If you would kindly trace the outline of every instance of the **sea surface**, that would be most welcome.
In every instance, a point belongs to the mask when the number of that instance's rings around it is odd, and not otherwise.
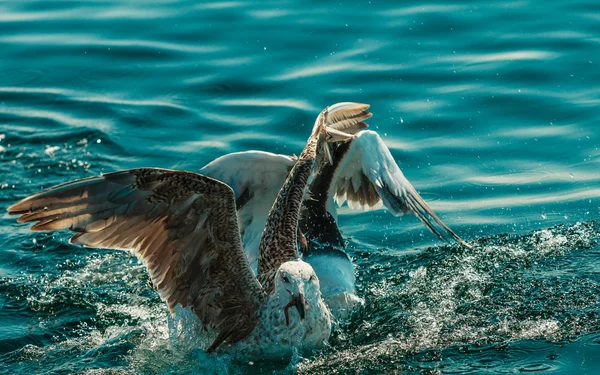
[[[22,1],[0,1],[0,373],[5,374],[469,374],[600,374],[600,131],[600,2],[589,0],[561,1],[279,1]],[[342,101],[371,103],[371,128],[381,135],[406,176],[445,222],[475,247],[471,250],[438,242],[412,215],[396,218],[384,210],[360,214],[341,208],[340,225],[357,268],[359,294],[367,301],[346,324],[337,327],[328,349],[309,357],[296,356],[289,362],[246,363],[224,356],[210,356],[194,346],[194,331],[177,338],[166,308],[150,287],[142,264],[125,252],[87,249],[67,244],[69,233],[32,233],[4,211],[9,205],[41,189],[70,180],[122,169],[145,166],[196,170],[222,154],[251,149],[298,155],[321,108]]]

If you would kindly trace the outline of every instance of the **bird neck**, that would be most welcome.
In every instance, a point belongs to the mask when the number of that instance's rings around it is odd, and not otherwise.
[[[329,205],[332,200],[335,193],[335,188],[333,180],[342,160],[349,150],[350,142],[346,142],[338,145],[332,150],[332,162],[320,165],[308,187],[308,194],[310,194],[310,199],[303,200],[299,223],[299,228],[307,238],[307,246],[303,251],[303,255],[308,255],[314,249],[317,244],[327,247],[332,247],[345,248],[344,242],[334,217],[329,210]]]
[[[307,160],[298,160],[288,176],[274,203],[269,214],[259,247],[258,272],[259,280],[266,291],[270,292],[272,285],[272,280],[279,266],[285,262],[298,258],[297,241],[297,232],[300,209],[305,188],[315,159]]]
[[[269,213],[261,239],[259,247],[258,260],[258,277],[266,293],[272,293],[273,278],[277,269],[285,262],[298,258],[297,239],[298,221],[305,190],[313,167],[320,140],[318,126],[309,139],[299,158],[289,173]]]

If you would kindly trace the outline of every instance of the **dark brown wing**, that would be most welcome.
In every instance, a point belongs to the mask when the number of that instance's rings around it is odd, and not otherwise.
[[[153,285],[172,311],[177,304],[191,308],[207,328],[215,330],[220,334],[209,350],[213,350],[223,341],[234,342],[248,335],[256,325],[258,307],[264,300],[265,294],[250,267],[242,247],[237,221],[233,191],[226,184],[196,173],[158,169],[133,169],[75,181],[51,188],[20,201],[7,210],[12,214],[21,214],[19,222],[38,222],[30,229],[38,231],[69,229],[78,233],[71,238],[71,242],[89,247],[130,250],[137,255],[148,269]]]

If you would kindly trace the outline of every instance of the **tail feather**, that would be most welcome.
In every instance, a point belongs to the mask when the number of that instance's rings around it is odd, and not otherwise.
[[[368,104],[346,102],[344,103],[338,103],[332,106],[327,109],[327,115],[325,124],[329,133],[335,131],[344,133],[349,135],[353,135],[358,132],[368,127],[368,126],[364,121],[372,117],[372,113],[365,111],[369,108]]]
[[[355,134],[368,127],[364,121],[371,117],[373,113],[367,112],[369,105],[360,103],[344,102],[335,104],[325,109],[321,114],[318,119],[323,126],[326,134],[326,141],[330,143],[341,142],[347,141],[354,138]]]
[[[336,128],[327,127],[325,128],[327,135],[328,133],[327,141],[330,142],[336,142],[345,141],[352,138],[353,136],[354,135],[350,134],[334,129]]]
[[[372,116],[372,113],[366,111],[370,106],[367,104],[348,102],[341,102],[328,107],[320,113],[315,122],[312,135],[320,144],[317,148],[317,153],[321,155],[317,158],[320,165],[325,160],[328,164],[333,164],[331,144],[346,142],[355,138],[355,134],[368,127],[364,121]]]

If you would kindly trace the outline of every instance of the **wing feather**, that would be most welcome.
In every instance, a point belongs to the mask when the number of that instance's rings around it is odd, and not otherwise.
[[[202,168],[198,172],[223,182],[232,187],[236,198],[238,221],[245,249],[251,264],[256,271],[257,266],[258,250],[260,239],[263,232],[269,211],[290,171],[296,162],[292,157],[259,151],[244,151],[225,155],[216,159]]]
[[[218,338],[209,349],[213,350],[223,342],[234,342],[248,335],[257,323],[259,307],[266,296],[248,263],[242,247],[236,214],[234,192],[226,184],[200,174],[160,169],[133,169],[71,182],[40,192],[8,208],[10,214],[21,214],[20,222],[37,222],[31,229],[41,231],[67,229],[77,232],[71,239],[72,243],[90,247],[130,250],[139,257],[148,270],[151,279],[161,297],[172,311],[177,304],[190,308],[198,316],[205,327],[218,331]]]
[[[413,214],[435,235],[440,239],[446,241],[453,240],[465,246],[470,247],[456,233],[449,228],[427,204],[405,177],[394,160],[389,150],[378,135],[372,131],[366,130],[357,133],[339,164],[333,177],[329,193],[339,206],[346,202],[350,208],[362,210],[374,209],[384,205],[396,216],[409,212]]]

